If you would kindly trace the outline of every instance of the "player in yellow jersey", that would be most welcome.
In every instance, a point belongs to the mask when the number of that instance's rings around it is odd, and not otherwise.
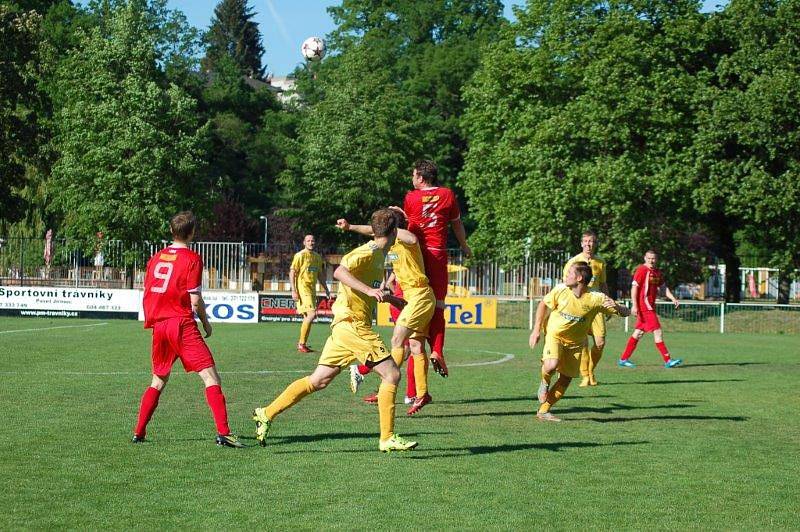
[[[570,266],[579,261],[588,263],[592,271],[592,278],[588,286],[589,291],[608,294],[608,287],[606,281],[606,264],[604,260],[596,255],[597,237],[593,231],[589,230],[582,233],[581,244],[582,252],[572,258],[565,264],[563,272],[564,281]],[[593,347],[589,348],[588,343],[581,357],[580,370],[582,376],[581,387],[598,385],[595,376],[595,369],[601,357],[605,345],[606,327],[605,315],[598,313],[592,323],[589,334],[593,339]]]
[[[406,302],[396,321],[391,341],[393,358],[398,366],[402,365],[405,352],[406,341],[414,361],[414,376],[416,391],[415,399],[407,414],[414,415],[432,400],[427,387],[428,358],[425,352],[424,344],[436,304],[436,299],[425,272],[422,252],[416,236],[406,229],[398,228],[397,240],[389,250],[388,257],[393,267],[393,274],[400,285]],[[343,230],[349,230],[367,236],[372,236],[371,226],[350,224],[344,219],[338,219],[337,226]],[[355,392],[362,377],[357,368],[351,366],[351,380],[356,382],[350,387]],[[399,212],[395,210],[398,225],[405,225],[405,217]]]
[[[394,432],[396,391],[400,376],[398,367],[379,336],[371,327],[376,301],[393,300],[392,296],[386,296],[381,288],[384,272],[385,255],[397,238],[397,220],[390,209],[381,209],[372,214],[371,223],[374,239],[344,255],[333,276],[340,284],[337,299],[332,308],[334,316],[331,328],[331,335],[326,342],[315,370],[310,375],[294,381],[268,406],[254,409],[253,418],[256,423],[256,438],[262,446],[266,446],[266,436],[275,417],[313,392],[324,389],[342,370],[357,360],[372,367],[382,380],[378,395],[380,433],[379,448],[383,452],[413,449],[418,443],[405,440]]]
[[[544,421],[561,421],[550,412],[550,408],[563,396],[572,379],[579,374],[581,353],[588,343],[587,335],[595,316],[615,314],[623,316],[629,315],[629,309],[618,304],[605,294],[589,291],[588,287],[592,277],[592,268],[585,262],[577,261],[568,269],[564,284],[559,284],[547,294],[537,308],[535,324],[529,342],[532,349],[538,342],[544,325],[546,324],[546,335],[542,359],[541,382],[538,392],[538,398],[541,403],[537,413],[537,418]],[[550,385],[552,376],[557,370],[559,377],[551,389]]]
[[[326,283],[324,262],[321,256],[314,251],[315,240],[313,235],[307,234],[303,240],[304,249],[294,255],[290,268],[289,274],[292,291],[292,296],[296,303],[297,313],[304,316],[301,327],[297,350],[303,353],[309,353],[314,351],[307,346],[307,342],[310,331],[311,325],[316,317],[317,302],[316,297],[316,285],[318,281],[326,292],[326,298],[330,299],[330,292]]]

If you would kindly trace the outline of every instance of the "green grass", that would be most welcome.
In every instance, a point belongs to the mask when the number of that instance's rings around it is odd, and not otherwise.
[[[533,398],[539,359],[526,348],[527,330],[448,331],[449,363],[463,364],[497,360],[509,352],[516,358],[502,364],[454,368],[449,380],[430,375],[434,402],[415,418],[406,418],[404,405],[398,404],[397,432],[420,441],[418,451],[386,455],[378,453],[376,410],[350,395],[344,375],[276,420],[266,449],[254,446],[249,411],[268,402],[301,373],[244,373],[251,371],[311,371],[317,358],[293,352],[297,325],[217,326],[210,342],[223,377],[232,426],[252,447],[238,451],[213,445],[213,424],[197,376],[184,374],[178,363],[149,429],[150,443],[136,446],[128,443],[142,392],[149,382],[149,334],[137,322],[111,322],[107,325],[0,334],[0,402],[4,416],[0,428],[0,528],[207,528],[484,529],[556,528],[715,529],[795,528],[800,499],[799,350],[797,336],[665,332],[667,345],[687,362],[684,368],[664,370],[649,336],[644,339],[633,359],[641,365],[635,370],[619,370],[613,364],[625,340],[624,332],[612,331],[598,375],[601,385],[587,390],[574,386],[553,410],[565,420],[559,424],[537,423]],[[90,324],[94,321],[2,319],[0,331]],[[320,324],[312,329],[311,345],[321,347],[328,329]],[[371,375],[366,391],[377,381]]]

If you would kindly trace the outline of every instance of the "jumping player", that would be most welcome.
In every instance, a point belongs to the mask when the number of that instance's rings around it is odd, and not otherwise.
[[[581,244],[582,252],[570,259],[564,266],[563,275],[565,279],[570,266],[579,261],[588,263],[592,270],[592,278],[588,286],[590,292],[600,292],[607,295],[608,291],[606,280],[606,264],[604,260],[595,254],[597,243],[597,236],[593,231],[589,230],[582,233]],[[591,349],[587,345],[581,357],[580,371],[582,376],[581,387],[598,385],[594,371],[601,357],[605,343],[606,327],[605,315],[598,313],[595,317],[589,333],[593,340],[593,345]]]
[[[318,281],[326,292],[326,299],[330,299],[330,292],[326,283],[323,257],[314,251],[315,240],[313,235],[307,234],[303,241],[304,249],[294,255],[289,272],[290,282],[292,289],[292,296],[296,303],[297,313],[304,316],[300,331],[300,335],[297,347],[298,352],[305,353],[313,352],[307,344],[311,326],[316,316],[317,301],[316,296],[316,285]]]
[[[655,303],[659,288],[666,283],[663,273],[656,268],[657,260],[657,253],[649,249],[644,256],[644,264],[638,266],[634,273],[631,291],[631,298],[632,302],[631,315],[636,316],[637,320],[634,331],[628,341],[625,349],[621,355],[618,365],[625,368],[635,368],[635,365],[629,359],[636,348],[639,340],[646,332],[653,332],[655,344],[662,357],[665,368],[673,368],[682,364],[682,359],[672,359],[663,341],[663,332],[655,308]],[[677,309],[680,303],[674,296],[669,288],[665,286],[665,294]]]
[[[435,307],[436,300],[425,273],[422,254],[416,235],[399,227],[396,243],[390,248],[388,257],[393,266],[393,273],[401,289],[406,303],[395,319],[395,325],[391,341],[393,358],[398,367],[402,366],[405,354],[405,346],[408,345],[414,364],[415,399],[407,414],[414,415],[432,400],[427,388],[427,371],[428,363],[424,347],[424,343]],[[351,225],[344,219],[338,219],[337,226],[343,230],[349,230],[367,236],[373,236],[372,227],[364,225]],[[351,366],[351,389],[356,393],[361,374],[357,368]],[[402,214],[394,212],[399,226],[405,222]]]
[[[160,395],[166,385],[171,372],[171,368],[176,359],[180,359],[186,372],[197,372],[205,384],[205,395],[217,428],[216,444],[229,447],[244,447],[229,429],[225,397],[221,391],[220,379],[211,353],[199,331],[194,318],[195,313],[200,318],[207,339],[213,332],[207,317],[201,291],[203,265],[201,256],[187,248],[194,235],[196,220],[190,211],[177,213],[170,221],[173,243],[152,256],[147,265],[143,300],[145,327],[153,329],[152,350],[152,382],[142,396],[139,414],[132,441],[138,443],[145,441],[146,427],[158,404]]]
[[[542,359],[541,380],[538,392],[540,406],[537,413],[537,418],[543,421],[561,421],[550,412],[551,407],[563,396],[572,379],[579,374],[580,360],[583,351],[588,343],[587,335],[595,317],[599,313],[607,315],[614,314],[626,316],[630,313],[627,307],[621,306],[605,294],[597,292],[589,292],[588,287],[592,277],[592,268],[585,262],[575,262],[568,270],[564,284],[559,284],[547,294],[537,308],[535,324],[529,342],[531,349],[538,343],[544,325],[546,324],[546,335]],[[560,376],[552,387],[550,387],[552,376],[557,370]]]
[[[326,342],[316,368],[311,375],[292,382],[269,406],[254,409],[253,419],[256,423],[256,438],[262,446],[266,446],[266,437],[276,416],[294,405],[308,395],[323,389],[345,368],[356,360],[371,367],[381,378],[378,400],[380,433],[379,450],[384,452],[410,450],[417,446],[417,442],[407,441],[394,432],[396,391],[400,376],[398,367],[377,333],[371,327],[376,301],[391,300],[390,296],[385,295],[381,287],[384,275],[385,254],[394,243],[397,236],[397,220],[390,209],[382,209],[372,214],[371,225],[374,236],[373,240],[353,250],[342,258],[341,265],[334,271],[334,276],[340,283],[338,297],[332,308],[334,316],[331,328],[331,335]]]
[[[444,311],[448,285],[448,266],[447,244],[448,226],[452,226],[455,235],[465,256],[469,258],[472,253],[466,241],[466,235],[456,196],[449,188],[438,186],[438,169],[434,161],[422,160],[414,163],[412,174],[413,190],[407,193],[404,202],[403,210],[408,220],[408,229],[416,235],[421,246],[426,273],[437,300],[436,307],[430,326],[429,337],[431,348],[431,362],[435,371],[445,378],[448,374],[443,352],[445,328]]]

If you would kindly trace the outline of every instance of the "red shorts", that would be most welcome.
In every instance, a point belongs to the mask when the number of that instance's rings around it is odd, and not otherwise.
[[[397,320],[401,312],[402,311],[390,303],[389,307],[392,323],[396,323]],[[394,291],[394,295],[401,298],[403,297],[403,293],[399,283],[396,283],[396,287]]]
[[[425,269],[431,287],[437,300],[445,300],[448,290],[449,279],[447,265],[448,267],[448,255],[446,250],[430,250],[423,248],[422,252]]]
[[[646,332],[650,332],[662,328],[656,312],[649,310],[642,310],[640,309],[637,314],[637,320],[635,328]]]
[[[169,375],[176,358],[180,358],[186,372],[197,372],[215,365],[213,357],[202,336],[194,319],[188,318],[171,318],[156,322],[153,328],[152,350],[151,354],[153,374],[160,376]]]

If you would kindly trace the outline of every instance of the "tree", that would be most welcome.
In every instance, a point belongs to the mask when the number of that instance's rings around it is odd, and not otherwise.
[[[248,0],[222,0],[215,8],[210,27],[205,37],[207,45],[206,55],[202,61],[202,67],[207,72],[215,71],[220,60],[225,57],[231,58],[244,74],[257,79],[263,78],[265,69],[261,62],[264,51],[258,26],[252,19],[255,14],[248,5]]]
[[[590,1],[554,2],[537,0],[517,12],[518,22],[502,32],[501,38],[484,53],[481,65],[464,95],[468,106],[462,122],[469,145],[464,172],[459,176],[479,228],[473,236],[476,251],[514,262],[530,251],[573,248],[583,229],[592,228],[600,234],[602,255],[617,267],[633,266],[650,246],[659,248],[671,276],[683,279],[698,277],[709,232],[694,213],[685,181],[681,179],[680,155],[691,145],[695,110],[690,102],[709,68],[702,38],[703,18],[695,1]]]
[[[788,302],[788,275],[800,267],[800,240],[796,235],[800,222],[800,120],[800,40],[800,4],[797,0],[773,1],[733,0],[721,14],[712,17],[707,30],[710,42],[723,52],[710,82],[698,96],[700,112],[698,128],[687,166],[691,171],[690,179],[695,184],[693,197],[696,208],[713,222],[721,236],[719,253],[726,264],[726,300],[738,302],[740,295],[739,258],[736,253],[736,233],[755,246],[767,257],[770,265],[782,269],[780,302]]]
[[[163,71],[158,68],[154,36],[144,12],[136,1],[113,9],[104,28],[94,27],[83,35],[80,47],[72,50],[58,68],[53,96],[55,111],[55,129],[54,146],[60,156],[53,168],[50,188],[54,191],[53,208],[63,216],[65,235],[81,239],[89,246],[96,231],[103,231],[108,237],[130,241],[159,240],[168,235],[166,221],[173,212],[189,208],[203,210],[210,189],[204,171],[208,126],[198,124],[196,102],[175,85],[167,82]]]
[[[35,156],[38,146],[38,122],[36,112],[39,102],[39,93],[35,85],[41,16],[35,11],[25,11],[3,2],[0,6],[0,40],[4,43],[0,47],[0,177],[0,227],[22,217],[25,211],[25,202],[20,192],[26,181],[26,166]]]

